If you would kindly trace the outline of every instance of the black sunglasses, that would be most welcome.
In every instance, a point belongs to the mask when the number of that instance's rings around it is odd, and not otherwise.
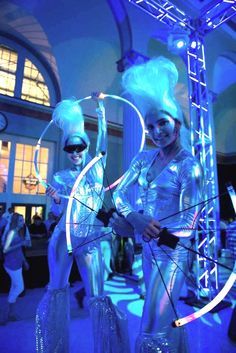
[[[68,153],[72,153],[74,152],[78,153],[81,152],[86,149],[87,145],[83,144],[78,144],[74,145],[68,145],[63,148],[64,151]]]

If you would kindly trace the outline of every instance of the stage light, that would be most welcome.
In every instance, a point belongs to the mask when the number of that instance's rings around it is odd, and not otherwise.
[[[195,40],[191,42],[191,48],[195,49],[197,46],[197,42]]]
[[[178,25],[179,26],[174,26],[170,33],[169,32],[168,41],[168,50],[174,54],[180,54],[186,51],[189,45],[189,33],[187,29],[182,27]]]
[[[182,40],[177,40],[176,43],[175,42],[177,48],[179,49],[183,48],[186,44],[186,42],[181,39]]]

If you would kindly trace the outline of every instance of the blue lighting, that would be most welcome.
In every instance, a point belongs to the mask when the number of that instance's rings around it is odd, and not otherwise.
[[[168,50],[173,53],[175,54],[179,54],[187,50],[189,44],[189,40],[188,36],[181,34],[171,34],[168,38]]]
[[[221,318],[218,313],[214,313],[213,317],[214,321],[220,325],[222,324],[222,322]]]
[[[168,37],[168,43],[167,41],[169,51],[175,54],[179,54],[187,50],[190,41],[189,36],[189,31],[185,28],[178,24],[176,24],[170,32],[169,36]]]
[[[130,313],[136,316],[141,317],[142,315],[143,309],[143,305],[144,301],[140,300],[136,300],[128,304],[127,308]]]
[[[114,280],[117,282],[117,281],[125,283],[123,282],[125,282],[125,278],[121,276],[114,276],[113,279]]]
[[[132,293],[133,291],[133,289],[131,288],[126,288],[128,287],[125,288],[121,287],[121,288],[110,286],[107,284],[106,283],[104,287],[105,291],[109,291],[111,293]]]
[[[176,47],[179,49],[183,48],[186,44],[185,41],[181,40],[179,40],[175,42]]]
[[[120,282],[113,280],[109,281],[108,280],[105,284],[105,286],[107,285],[117,287],[125,287],[127,286],[126,282],[122,282],[118,281]]]
[[[137,293],[133,293],[131,294],[109,294],[109,295],[111,298],[114,305],[116,305],[120,302],[122,301],[126,301],[137,300],[139,296],[138,295]]]
[[[192,41],[191,44],[191,48],[195,49],[197,46],[197,42],[196,41]]]

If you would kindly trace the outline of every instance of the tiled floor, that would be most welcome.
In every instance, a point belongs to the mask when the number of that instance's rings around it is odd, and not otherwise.
[[[234,343],[227,337],[227,332],[232,312],[232,306],[213,314],[209,313],[202,318],[191,323],[186,326],[189,337],[190,347],[190,353],[231,353],[236,352],[236,343]],[[0,327],[0,353],[35,353],[34,319],[36,307],[44,292],[44,288],[35,289],[27,290],[26,295],[18,300],[18,307],[22,320],[16,322],[12,322]],[[143,303],[137,292],[137,286],[135,282],[120,276],[116,276],[110,281],[106,281],[106,291],[112,298],[113,302],[117,304],[119,308],[127,313],[129,325],[129,332],[131,347],[131,353],[134,353],[134,342],[138,332]],[[80,285],[78,281],[70,290],[71,298],[71,313],[70,336],[71,346],[70,353],[93,353],[92,331],[91,324],[88,313],[84,310],[78,308],[73,294]],[[193,312],[194,308],[179,301],[179,312],[184,315]],[[6,299],[6,294],[0,294],[0,305],[3,306]],[[229,300],[233,302],[233,296],[231,293]]]

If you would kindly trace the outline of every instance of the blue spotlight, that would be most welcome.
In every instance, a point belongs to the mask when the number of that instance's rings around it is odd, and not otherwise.
[[[175,26],[169,34],[168,39],[168,50],[174,54],[181,54],[181,53],[186,51],[189,45],[189,33],[187,29],[179,26]]]
[[[177,40],[175,43],[175,44],[178,49],[180,49],[186,46],[186,42],[184,40],[180,39],[181,40]]]

